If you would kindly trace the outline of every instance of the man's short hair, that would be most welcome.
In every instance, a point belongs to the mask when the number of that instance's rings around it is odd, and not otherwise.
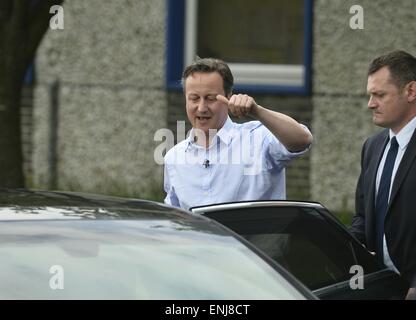
[[[183,73],[182,78],[182,84],[185,89],[185,80],[191,75],[197,72],[209,73],[214,72],[218,72],[223,80],[223,87],[225,96],[229,96],[232,92],[234,83],[234,79],[231,71],[228,65],[223,61],[219,59],[211,58],[197,58],[192,64],[186,67]]]
[[[416,58],[410,54],[401,50],[397,50],[375,58],[371,63],[368,70],[368,76],[374,73],[380,69],[384,67],[388,67],[393,82],[397,87],[401,89],[408,83],[412,81],[416,81]]]

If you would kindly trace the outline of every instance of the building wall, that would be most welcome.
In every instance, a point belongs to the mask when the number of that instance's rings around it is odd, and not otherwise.
[[[153,159],[153,151],[160,142],[154,142],[154,132],[166,126],[166,93],[164,89],[165,37],[165,0],[143,0],[139,1],[123,0],[105,2],[98,0],[85,1],[71,0],[64,3],[64,30],[49,30],[39,48],[36,61],[37,81],[34,98],[33,156],[33,187],[47,187],[51,170],[48,163],[50,106],[50,85],[56,79],[60,80],[58,120],[57,127],[58,189],[75,190],[151,198],[160,198],[163,170]]]
[[[380,129],[372,125],[371,114],[367,109],[366,82],[367,67],[371,60],[377,56],[395,49],[404,49],[416,55],[416,48],[413,31],[416,27],[414,0],[403,0],[396,2],[385,0],[363,0],[359,1],[343,0],[317,0],[314,7],[313,83],[313,118],[312,125],[315,141],[311,155],[311,199],[321,202],[332,210],[353,212],[355,188],[360,169],[360,151],[365,138]],[[351,30],[349,21],[353,14],[349,13],[350,7],[359,4],[364,10],[364,29]]]

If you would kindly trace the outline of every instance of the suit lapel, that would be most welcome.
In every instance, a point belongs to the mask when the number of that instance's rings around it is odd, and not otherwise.
[[[374,142],[374,147],[368,149],[370,161],[368,177],[370,178],[370,185],[369,189],[370,193],[366,205],[366,209],[368,221],[366,225],[367,232],[365,233],[368,235],[367,240],[367,245],[368,243],[372,249],[374,241],[375,211],[375,194],[376,189],[375,187],[378,168],[385,148],[388,142],[389,138],[388,130],[385,130],[384,134],[380,136],[381,137]]]
[[[402,184],[412,164],[412,163],[416,156],[416,130],[415,130],[404,154],[397,171],[393,184],[389,202],[388,213],[391,204],[394,200],[400,187]]]

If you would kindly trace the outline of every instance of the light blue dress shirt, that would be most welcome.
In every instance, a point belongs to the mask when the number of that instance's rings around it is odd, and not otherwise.
[[[224,125],[215,135],[209,148],[204,148],[193,141],[195,136],[193,128],[188,137],[169,150],[165,156],[164,181],[164,187],[166,194],[165,203],[186,209],[196,206],[218,203],[249,200],[278,200],[286,198],[285,181],[285,167],[290,161],[306,152],[309,148],[297,153],[290,153],[277,138],[259,121],[252,121],[241,124],[233,123],[229,117]],[[308,131],[307,127],[301,126]]]

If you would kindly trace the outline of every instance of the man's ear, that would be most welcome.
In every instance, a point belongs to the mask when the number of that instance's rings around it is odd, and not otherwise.
[[[412,81],[407,84],[406,94],[407,92],[407,99],[409,103],[415,102],[416,100],[416,81]]]

